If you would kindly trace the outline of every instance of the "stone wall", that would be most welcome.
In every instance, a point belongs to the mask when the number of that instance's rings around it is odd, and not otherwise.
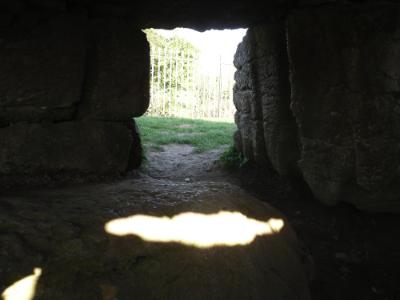
[[[239,46],[234,61],[237,71],[235,75],[236,84],[234,88],[234,102],[237,109],[235,120],[239,129],[235,139],[236,146],[247,157],[264,166],[271,165],[282,176],[293,175],[297,174],[296,163],[299,154],[295,120],[290,109],[290,91],[288,65],[288,58],[286,48],[286,39],[284,23],[280,20],[263,25],[257,26],[250,29],[243,41]]]
[[[237,77],[238,81],[235,93],[238,111],[236,119],[238,125],[237,144],[245,155],[257,162],[263,160],[254,155],[254,146],[262,142],[262,137],[256,134],[261,127],[255,127],[255,120],[264,122],[264,160],[269,160],[274,169],[280,174],[291,174],[287,170],[298,169],[316,197],[329,205],[342,201],[353,203],[360,209],[372,211],[400,211],[400,114],[400,42],[399,5],[385,5],[381,6],[351,6],[310,8],[290,12],[285,23],[267,23],[251,30],[236,53]],[[288,52],[280,45],[278,53],[287,53],[289,64],[285,64],[285,58],[272,55],[282,41],[286,31]],[[251,116],[251,103],[262,107],[261,114]],[[259,70],[263,70],[264,79],[260,80]],[[276,93],[277,87],[283,87],[280,93]],[[244,82],[249,82],[249,87],[244,88]],[[294,115],[295,127],[291,122]],[[249,96],[244,97],[244,89]],[[295,151],[297,142],[299,151]],[[268,57],[272,57],[272,65]]]
[[[148,92],[149,48],[141,28],[185,26],[200,29],[251,26],[248,35],[240,46],[234,62],[237,68],[234,102],[238,110],[235,118],[239,129],[235,136],[236,146],[250,159],[263,166],[271,167],[283,176],[302,176],[317,198],[328,204],[346,201],[366,210],[399,211],[400,144],[399,139],[400,75],[398,69],[400,58],[399,4],[389,0],[379,5],[380,1],[289,0],[249,1],[232,0],[228,2],[158,1],[137,3],[127,0],[116,1],[94,0],[18,0],[0,2],[0,178],[25,177],[70,173],[97,174],[120,173],[137,164],[140,148],[132,117],[139,116],[146,110],[149,100]]]
[[[292,105],[298,126],[301,143],[301,158],[298,163],[305,179],[317,198],[326,203],[333,204],[339,201],[348,201],[363,209],[395,211],[400,211],[400,77],[400,41],[399,6],[376,7],[361,10],[337,9],[320,9],[294,13],[289,17],[288,30],[291,69]]]
[[[0,176],[2,185],[14,178],[30,180],[38,175],[54,175],[62,173],[81,174],[114,174],[126,171],[135,159],[129,156],[141,156],[132,118],[142,115],[147,108],[149,100],[148,74],[149,70],[149,48],[144,34],[132,22],[114,18],[90,18],[86,15],[76,13],[46,14],[37,12],[21,13],[0,26]]]
[[[0,2],[0,13],[5,12],[8,14],[17,14],[28,11],[41,11],[47,13],[74,12],[80,12],[92,16],[111,17],[115,17],[133,20],[136,25],[140,28],[165,28],[186,27],[195,28],[199,30],[212,29],[218,28],[223,29],[230,28],[247,27],[268,17],[286,10],[288,6],[292,6],[298,3],[315,4],[326,2],[341,1],[344,0],[269,0],[265,1],[251,0],[244,1],[240,0],[225,0],[221,1],[205,0],[201,1],[185,0],[173,0],[167,1],[163,0],[143,1],[121,0],[116,1],[104,0],[4,0]],[[348,0],[351,1],[361,1],[359,0]]]

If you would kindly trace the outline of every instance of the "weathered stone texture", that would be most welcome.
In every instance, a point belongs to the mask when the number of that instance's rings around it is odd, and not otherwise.
[[[234,102],[240,116],[237,123],[242,136],[241,143],[242,151],[247,158],[253,159],[258,163],[270,162],[274,169],[280,174],[284,176],[295,173],[295,165],[298,155],[298,151],[295,122],[289,107],[290,94],[286,48],[285,27],[283,22],[274,22],[249,29],[248,33],[238,48],[235,58],[235,65],[238,70],[235,75],[236,83],[234,94]]]
[[[146,177],[114,183],[25,192],[17,196],[0,196],[0,200],[11,209],[0,209],[0,223],[2,231],[0,238],[0,258],[2,285],[8,286],[32,270],[32,265],[44,268],[36,290],[35,299],[164,299],[168,300],[183,299],[241,299],[310,300],[309,284],[313,273],[313,264],[308,252],[298,239],[287,219],[279,212],[269,205],[251,197],[242,190],[232,184],[203,181],[189,183],[155,179]],[[202,226],[198,226],[198,218],[186,218],[193,226],[191,237],[204,242],[204,232],[209,237],[207,217],[222,211],[241,213],[246,220],[237,217],[237,222],[226,222],[226,216],[216,220],[222,230],[229,238],[251,234],[256,227],[252,222],[268,222],[272,219],[283,221],[283,227],[269,234],[256,236],[249,244],[230,246],[218,245],[202,248],[194,247],[190,243],[170,242],[152,242],[135,235],[117,236],[111,231],[104,230],[105,224],[118,218],[139,215],[161,217],[155,222],[164,226],[160,231],[169,233],[172,227],[166,221],[183,213],[192,212],[200,214]],[[143,227],[144,232],[155,223],[147,221],[151,225]]]
[[[149,73],[150,67],[149,46],[144,33],[134,26],[133,22],[109,19],[100,19],[92,21],[91,28],[93,32],[92,41],[92,46],[89,59],[87,66],[87,75],[85,85],[84,101],[79,114],[79,118],[85,119],[106,120],[118,121],[140,116],[146,111],[149,104]]]
[[[79,15],[63,15],[43,21],[38,16],[32,15],[23,15],[4,35],[0,44],[0,123],[6,124],[21,121],[35,122],[45,120],[54,121],[71,119],[75,111],[75,104],[80,101],[86,56],[86,19]]]
[[[290,14],[288,25],[289,49],[291,69],[292,105],[298,126],[301,143],[301,157],[299,165],[305,179],[317,198],[328,204],[334,204],[341,200],[353,203],[359,208],[369,210],[400,211],[399,195],[400,139],[400,93],[400,44],[399,7],[374,7],[365,12],[340,9],[317,9]]]
[[[378,6],[341,6],[306,9],[290,12],[287,22],[270,22],[250,29],[247,36],[239,47],[235,59],[237,69],[234,99],[237,110],[236,122],[239,128],[235,138],[237,147],[246,156],[260,165],[260,160],[257,156],[264,155],[279,174],[292,176],[300,173],[317,198],[328,204],[344,201],[352,203],[361,209],[379,211],[399,211],[400,161],[400,70],[400,27],[398,23],[400,8],[396,5]],[[259,144],[263,140],[265,144],[264,152],[260,151]]]
[[[79,173],[95,172],[99,174],[122,172],[126,171],[130,148],[132,143],[131,134],[127,127],[117,123],[95,122],[62,122],[55,124],[48,123],[36,124],[17,124],[0,129],[0,174],[24,175],[29,174],[58,174],[62,172]]]
[[[111,18],[106,19],[90,18],[84,13],[66,13],[50,14],[34,11],[3,19],[0,23],[0,173],[1,179],[14,178],[19,175],[50,175],[63,173],[70,174],[116,174],[139,165],[141,158],[140,141],[134,126],[128,129],[126,124],[132,121],[132,117],[142,115],[147,108],[149,100],[149,49],[144,34],[130,22]]]

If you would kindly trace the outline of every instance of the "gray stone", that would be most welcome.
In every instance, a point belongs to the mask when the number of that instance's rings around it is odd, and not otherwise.
[[[25,4],[23,0],[15,0],[11,1],[2,1],[0,4],[0,11],[10,13],[19,13],[26,9],[26,2]],[[1,24],[3,20],[1,20],[0,22]],[[3,14],[0,16],[3,17]]]
[[[134,117],[140,116],[146,111],[149,104],[149,71],[150,69],[149,46],[144,33],[139,30],[133,22],[114,19],[99,19],[91,22],[93,39],[90,53],[90,59],[87,66],[84,97],[78,116],[82,119],[122,121],[126,121]]]
[[[20,121],[29,121],[29,122],[46,120],[55,121],[72,118],[75,105],[80,101],[83,81],[86,56],[86,35],[85,31],[86,21],[83,16],[75,15],[61,15],[40,23],[37,15],[24,15],[14,26],[16,31],[9,33],[0,44],[0,99],[0,123],[6,123]]]
[[[238,111],[242,113],[250,113],[250,103],[254,97],[254,93],[250,90],[247,90],[243,91],[235,91],[233,95],[233,101],[237,110]]]
[[[131,116],[142,114],[147,109],[149,88],[148,84],[149,56],[148,45],[143,33],[130,22],[110,19],[90,21],[82,14],[64,14],[52,15],[54,10],[63,10],[64,1],[33,1],[32,6],[49,10],[46,14],[35,11],[22,13],[18,17],[2,18],[0,25],[0,122],[0,177],[2,183],[13,185],[20,177],[23,186],[22,176],[29,181],[43,176],[55,177],[64,175],[68,176],[90,174],[96,175],[117,174],[139,166],[142,158],[140,139],[135,125],[131,123]],[[86,119],[85,122],[76,119]]]
[[[258,120],[255,120],[250,122],[251,128],[251,134],[252,134],[251,138],[253,153],[253,158],[256,163],[260,165],[265,165],[269,163],[269,160],[266,151],[265,147],[264,132],[263,125],[262,121]]]
[[[249,41],[248,43],[249,35],[245,35],[245,36],[242,41],[238,46],[236,52],[234,56],[234,66],[238,69],[240,69],[252,59],[251,48]]]
[[[235,72],[234,77],[236,85],[236,90],[240,91],[241,90],[252,90],[254,89],[253,82],[252,78],[253,80],[251,65],[250,63],[245,63],[247,64],[242,65],[242,67]]]
[[[255,62],[255,75],[257,82],[257,92],[260,98],[261,107],[260,109],[262,118],[266,153],[274,169],[282,176],[294,175],[296,172],[296,163],[298,159],[297,130],[294,117],[290,109],[290,92],[288,62],[286,47],[285,25],[283,21],[278,21],[255,27],[252,31],[253,35],[253,43]]]
[[[237,124],[242,135],[241,142],[243,152],[247,158],[251,158],[259,164],[266,165],[269,161],[275,170],[282,176],[297,174],[296,164],[298,157],[297,130],[294,118],[290,109],[290,93],[285,33],[285,26],[283,22],[272,22],[249,29],[235,56],[235,65],[238,69],[235,75],[236,85],[234,92],[234,102],[239,115],[244,115]]]
[[[301,148],[300,168],[305,180],[317,198],[328,204],[334,204],[340,201],[345,201],[355,204],[359,209],[385,211],[400,211],[399,193],[400,141],[400,125],[398,109],[399,105],[400,79],[398,66],[400,62],[400,26],[398,25],[399,11],[396,6],[380,6],[365,12],[337,9],[317,9],[294,13],[289,18],[288,32],[291,72],[292,106],[299,129]]]
[[[0,196],[1,203],[8,203],[14,213],[10,214],[8,209],[0,209],[0,225],[2,232],[0,236],[0,264],[6,272],[2,272],[2,283],[7,286],[32,272],[32,266],[43,268],[43,272],[36,290],[35,298],[42,299],[171,299],[241,299],[310,300],[309,284],[312,278],[313,268],[312,260],[307,250],[298,239],[287,219],[273,207],[250,196],[232,184],[205,181],[183,182],[155,179],[147,175],[139,178],[108,184],[87,185],[75,187],[29,191],[15,196]],[[109,228],[109,222],[122,222],[121,218],[143,215],[153,218],[143,221],[143,234],[119,234]],[[174,234],[171,218],[186,215],[183,227],[191,232],[191,240],[166,240],[162,239]],[[161,223],[160,232],[169,233],[157,241],[157,234],[146,236],[146,232]],[[281,225],[268,232],[252,237],[258,230],[270,228],[273,223]],[[210,233],[210,216],[218,226]],[[224,244],[224,236],[234,243]],[[209,244],[204,244],[208,237],[214,237]],[[36,259],[35,254],[42,254],[42,259]],[[235,214],[234,219],[228,219],[231,213]]]
[[[28,0],[29,4],[40,9],[44,9],[52,11],[62,11],[62,12],[66,11],[67,1],[63,0]]]
[[[54,124],[25,124],[21,123],[0,129],[0,175],[35,175],[67,173],[87,174],[115,174],[126,171],[132,139],[129,130],[123,125],[117,123],[95,122],[66,122]]]
[[[235,150],[238,152],[242,152],[242,148],[243,146],[241,135],[239,130],[236,130],[234,133],[233,138]]]
[[[39,122],[52,120],[55,121],[63,121],[72,120],[76,114],[76,107],[73,106],[69,107],[64,107],[57,108],[44,106],[40,107],[33,105],[28,106],[8,107],[0,108],[0,127],[2,127],[1,124],[6,125],[23,121],[24,122]]]
[[[253,133],[253,125],[249,114],[240,114],[240,118],[238,126],[240,132],[241,138],[242,149],[241,151],[245,157],[251,160],[255,157],[254,156],[253,145],[256,143],[252,141],[254,136]]]

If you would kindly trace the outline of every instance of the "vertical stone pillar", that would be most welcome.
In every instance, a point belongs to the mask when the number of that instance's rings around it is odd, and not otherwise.
[[[61,177],[65,176],[118,174],[139,163],[130,156],[142,154],[132,149],[138,149],[138,135],[131,132],[135,128],[132,118],[144,114],[149,102],[149,47],[144,34],[130,21],[113,18],[91,19],[84,15],[69,13],[55,13],[51,15],[34,12],[22,14],[0,27],[0,185],[32,183],[43,177]]]
[[[279,174],[284,176],[296,173],[296,161],[298,157],[298,150],[296,128],[294,118],[290,109],[290,90],[288,70],[288,61],[286,44],[285,21],[276,21],[254,27],[249,29],[247,35],[239,46],[235,58],[235,65],[238,70],[235,77],[236,85],[234,92],[234,100],[238,113],[237,122],[243,154],[257,163],[268,161]]]
[[[340,201],[348,201],[363,210],[400,211],[399,191],[400,183],[400,96],[400,42],[399,9],[398,5],[379,5],[362,8],[336,7],[310,9],[292,13],[289,18],[288,27],[288,39],[291,73],[292,105],[298,126],[301,146],[301,154],[299,166],[304,178],[317,198],[328,204],[334,204]]]

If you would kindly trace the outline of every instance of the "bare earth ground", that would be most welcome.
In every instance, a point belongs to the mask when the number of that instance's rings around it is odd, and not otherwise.
[[[152,150],[148,152],[148,163],[145,167],[145,173],[154,178],[159,179],[166,179],[189,182],[191,181],[208,180],[227,181],[226,175],[221,168],[218,167],[217,162],[221,154],[225,151],[227,147],[223,147],[205,152],[198,153],[194,147],[190,145],[185,145],[171,144],[163,146],[161,151]]]
[[[255,195],[258,199],[266,201],[286,215],[300,238],[310,250],[315,262],[316,274],[312,289],[313,299],[335,300],[344,299],[379,299],[396,300],[400,299],[400,219],[398,215],[382,214],[368,214],[361,212],[350,206],[343,204],[333,207],[328,207],[315,200],[308,191],[299,192],[294,190],[278,179],[274,173],[262,179],[261,173],[265,174],[265,171],[241,171],[242,186],[247,191]]]
[[[239,185],[257,198],[274,206],[286,215],[300,238],[310,250],[315,262],[316,273],[312,288],[313,300],[379,299],[396,300],[400,299],[400,217],[396,215],[384,214],[366,214],[358,211],[352,207],[344,204],[334,207],[328,207],[315,200],[308,191],[301,192],[277,177],[275,173],[264,170],[247,169],[236,171],[227,171],[218,166],[217,159],[224,150],[220,149],[198,154],[190,145],[166,145],[161,152],[154,151],[149,153],[148,174],[155,178],[167,178],[180,181],[185,180],[195,181],[210,180],[233,183]]]
[[[226,182],[228,178],[214,163],[222,149],[201,154],[194,153],[192,147],[171,145],[166,147],[164,152],[150,154],[148,170],[114,182],[19,191],[3,191],[0,196],[0,293],[17,281],[31,274],[35,267],[42,270],[35,293],[35,299],[82,299],[86,300],[147,299],[261,299],[267,294],[273,299],[308,299],[307,283],[311,274],[309,255],[297,241],[283,216],[274,209],[256,200],[238,187]],[[147,241],[136,236],[118,236],[106,231],[105,225],[109,222],[132,216],[144,215],[159,220],[189,212],[204,215],[217,214],[223,211],[241,213],[253,220],[281,220],[285,225],[277,234],[273,233],[259,237],[250,243],[231,247],[196,248],[176,242],[157,243]],[[152,227],[147,222],[142,226],[145,231]],[[222,225],[220,229],[235,230],[231,225],[227,227]],[[163,233],[164,227],[155,231]],[[199,227],[193,229],[197,233]]]
[[[172,246],[164,248],[150,247],[135,239],[122,240],[105,236],[99,229],[105,221],[121,216],[141,212],[152,212],[158,206],[172,212],[189,199],[195,199],[196,195],[205,191],[217,192],[229,189],[236,184],[255,197],[276,207],[285,215],[313,256],[316,272],[311,288],[314,300],[381,299],[395,300],[400,299],[400,217],[392,215],[367,215],[345,205],[329,208],[314,200],[307,191],[299,192],[267,170],[242,169],[237,171],[224,170],[218,165],[217,160],[223,149],[200,153],[190,146],[184,145],[163,145],[163,151],[152,151],[147,154],[147,165],[140,173],[116,182],[31,191],[7,192],[0,196],[0,291],[23,274],[31,274],[34,267],[41,266],[46,270],[38,286],[57,286],[60,294],[46,298],[46,288],[42,295],[44,299],[66,299],[61,296],[79,285],[84,296],[75,299],[114,299],[116,285],[143,279],[136,277],[138,273],[129,273],[130,269],[153,270],[158,266],[157,255],[177,255],[179,248]],[[173,278],[160,278],[160,282],[176,282],[183,273],[177,270]],[[132,253],[132,241],[142,250]],[[165,286],[159,286],[161,294]],[[93,286],[101,287],[94,292]],[[123,295],[129,291],[119,291]]]

